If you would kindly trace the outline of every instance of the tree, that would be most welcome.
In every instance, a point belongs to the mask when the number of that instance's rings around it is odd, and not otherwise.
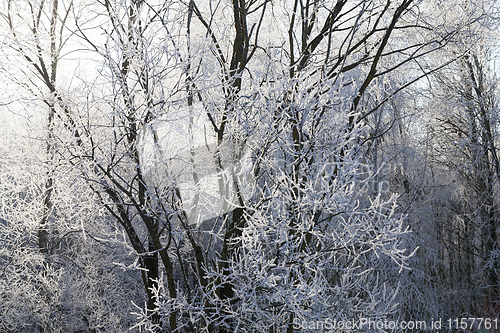
[[[26,113],[28,119],[34,118],[26,135],[14,132],[5,142],[15,142],[1,156],[12,156],[2,160],[2,214],[1,265],[2,329],[8,332],[35,331],[121,331],[130,325],[129,299],[142,300],[135,290],[137,278],[134,273],[120,271],[119,267],[104,259],[114,258],[118,262],[128,262],[127,254],[116,240],[113,226],[106,217],[97,215],[95,198],[90,194],[86,183],[79,180],[79,173],[71,164],[67,146],[81,145],[80,129],[76,127],[67,92],[59,87],[57,73],[64,46],[69,44],[71,33],[68,21],[74,11],[73,4],[55,0],[48,3],[41,1],[26,5],[10,2],[2,16],[9,32],[5,42],[5,57],[12,60],[6,74],[25,92],[17,92],[18,101],[8,101],[5,106],[12,114]],[[21,110],[27,106],[34,106],[37,114],[30,114],[31,110]]]
[[[438,160],[447,169],[456,173],[462,187],[461,191],[452,203],[450,209],[456,220],[442,231],[447,233],[447,254],[450,258],[449,276],[451,288],[459,288],[469,292],[472,300],[467,311],[480,312],[496,308],[498,277],[497,241],[498,219],[496,194],[498,190],[498,141],[496,133],[497,122],[496,109],[496,86],[488,65],[489,52],[486,46],[471,49],[448,71],[437,77],[437,81],[442,90],[436,99],[445,104],[449,112],[436,114],[436,120],[441,129],[441,145],[436,147],[441,156],[446,157]],[[458,274],[467,277],[468,284],[462,286],[456,279]],[[472,282],[479,273],[482,281],[477,291]]]
[[[396,204],[396,194],[380,191],[381,171],[377,146],[396,122],[398,107],[386,107],[387,102],[397,103],[396,94],[454,61],[448,58],[428,68],[419,64],[427,56],[448,46],[467,25],[459,24],[451,29],[432,16],[432,4],[409,1],[297,1],[291,3],[233,0],[229,2],[127,1],[105,1],[80,7],[69,2],[60,16],[54,0],[48,14],[49,63],[38,36],[43,26],[37,22],[44,16],[44,1],[30,8],[35,24],[28,23],[33,43],[23,44],[11,9],[6,16],[17,51],[35,74],[28,73],[26,85],[41,95],[49,109],[47,152],[52,170],[44,187],[44,217],[39,228],[40,249],[52,255],[54,246],[74,258],[87,250],[88,258],[97,258],[107,272],[113,272],[112,262],[100,259],[109,254],[118,261],[131,259],[122,250],[128,248],[135,259],[121,277],[128,281],[139,276],[146,298],[145,310],[138,306],[138,328],[153,331],[199,331],[210,332],[307,330],[325,318],[344,320],[366,316],[383,319],[398,315],[396,295],[413,249],[406,223]],[[60,51],[65,37],[76,38],[103,64],[98,76],[80,81],[80,93],[68,94],[57,84],[55,67],[64,57]],[[96,215],[78,208],[82,202],[86,208],[102,207],[102,231],[92,222],[49,239],[45,221],[63,222],[68,214],[95,219]],[[78,193],[73,202],[57,201],[67,193]],[[468,19],[481,20],[482,14],[462,12]],[[91,251],[97,243],[116,248]],[[62,30],[59,45],[55,39],[56,26]],[[208,194],[205,180],[216,188]],[[184,139],[174,141],[172,133],[179,133]],[[97,37],[93,26],[98,26],[103,35]],[[68,284],[86,290],[74,281]],[[136,303],[142,297],[130,295]],[[61,183],[55,186],[54,174]]]
[[[404,147],[389,166],[394,171],[388,172],[392,185],[403,194],[399,200],[406,212],[420,248],[413,264],[414,269],[410,277],[414,280],[412,289],[419,291],[422,306],[410,301],[407,307],[414,318],[452,317],[465,313],[475,316],[490,315],[495,312],[494,283],[490,284],[495,278],[495,236],[496,232],[495,201],[497,182],[494,175],[496,157],[489,143],[496,147],[496,116],[495,105],[496,85],[488,60],[491,48],[496,43],[485,20],[465,22],[469,27],[459,34],[460,38],[456,40],[436,56],[421,61],[419,65],[426,68],[431,68],[436,65],[436,59],[454,59],[453,63],[431,76],[412,91],[413,109],[406,123],[411,144]],[[492,23],[494,27],[496,9],[492,8]],[[470,12],[475,11],[468,5],[462,8]],[[412,159],[419,162],[412,166],[407,161]],[[451,18],[455,11],[450,10],[446,17]],[[410,103],[406,102],[404,107],[409,108]],[[436,304],[432,308],[425,304]]]
[[[189,36],[195,15],[212,46],[204,54],[197,48],[197,57],[189,53],[194,43],[188,39],[187,68],[195,74],[186,73],[185,106],[192,107],[193,94],[200,102],[203,112],[193,111],[195,118],[206,112],[206,132],[213,128],[221,147],[225,136],[244,143],[255,153],[257,193],[248,204],[243,202],[217,226],[214,240],[202,247],[206,257],[193,255],[198,265],[200,296],[199,308],[193,308],[192,298],[185,296],[191,310],[180,318],[204,318],[198,321],[183,323],[204,330],[264,329],[264,327],[292,331],[299,324],[325,315],[326,310],[307,297],[311,294],[327,298],[338,297],[340,308],[371,309],[374,315],[387,316],[394,310],[388,302],[375,309],[371,300],[350,297],[360,288],[370,294],[379,288],[373,275],[358,279],[355,268],[379,267],[370,254],[384,247],[374,239],[392,239],[393,249],[403,242],[405,230],[390,209],[393,197],[385,204],[379,195],[373,198],[357,196],[352,189],[372,180],[370,168],[361,163],[365,143],[371,140],[366,127],[367,119],[401,88],[411,83],[411,79],[389,88],[383,84],[391,72],[435,50],[435,42],[444,45],[455,36],[456,30],[406,45],[388,41],[402,38],[410,27],[428,31],[434,29],[424,24],[397,25],[411,19],[412,3],[403,1],[397,5],[366,3],[351,7],[341,0],[329,8],[327,4],[294,2],[294,8],[278,8],[289,13],[290,25],[287,31],[265,22],[267,2],[245,4],[234,0],[232,7],[234,18],[234,42],[227,47],[227,36],[217,36],[216,31],[229,31],[218,24],[218,10],[207,7],[208,16],[192,1],[188,9],[187,31]],[[161,122],[176,118],[177,113],[173,112],[149,127],[149,140],[161,156],[166,144],[161,142]],[[157,290],[157,298],[166,300],[159,308],[164,314],[172,314],[176,305],[182,310],[188,305]],[[363,228],[378,215],[382,225],[394,225],[389,234],[375,227],[373,239],[364,239],[370,233]],[[261,38],[248,46],[259,29],[274,29],[273,43]],[[404,267],[405,256],[399,251],[379,250]],[[354,243],[338,244],[346,231],[358,230],[350,239]],[[180,226],[188,235],[192,232],[179,213]],[[345,297],[332,293],[337,282]],[[252,18],[249,13],[260,16],[253,18],[255,30],[246,28]],[[215,165],[222,165],[217,149],[213,158]],[[315,281],[325,289],[312,284],[301,285],[300,281]],[[358,253],[367,254],[362,263],[356,260]],[[194,253],[199,245],[188,236]],[[372,106],[364,99],[370,94],[375,102]],[[214,63],[220,66],[213,82]],[[282,32],[283,39],[276,39],[276,32]],[[297,23],[301,35],[295,35]],[[319,306],[311,312],[311,303]],[[325,248],[334,252],[325,255]],[[388,269],[388,281],[393,278]],[[260,61],[256,64],[248,56]],[[234,52],[225,54],[226,48]]]

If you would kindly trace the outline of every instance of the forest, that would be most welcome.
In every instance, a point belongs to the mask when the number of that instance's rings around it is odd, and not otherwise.
[[[489,0],[1,0],[0,15],[0,332],[118,332],[193,332],[216,333],[249,332],[500,332],[500,179],[499,2]]]

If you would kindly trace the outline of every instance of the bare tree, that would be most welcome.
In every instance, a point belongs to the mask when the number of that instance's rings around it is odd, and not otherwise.
[[[131,249],[136,261],[127,268],[137,269],[147,300],[144,308],[137,306],[138,328],[153,331],[225,332],[242,331],[290,332],[309,329],[326,318],[341,320],[398,316],[396,294],[413,249],[404,218],[397,208],[395,194],[369,190],[379,184],[379,164],[370,153],[396,122],[397,108],[385,107],[399,92],[457,59],[444,59],[425,67],[420,62],[457,39],[466,23],[450,28],[432,17],[431,6],[410,0],[390,1],[294,1],[290,3],[265,0],[253,1],[180,1],[106,0],[82,7],[83,16],[68,2],[62,16],[59,1],[54,0],[50,11],[44,12],[45,1],[32,7],[28,33],[34,42],[24,46],[11,10],[5,15],[17,50],[36,76],[27,75],[29,86],[42,91],[48,110],[48,136],[46,152],[50,157],[59,154],[64,165],[93,203],[105,210],[104,227],[117,233],[95,241]],[[65,36],[78,37],[102,66],[98,77],[81,82],[85,94],[71,97],[58,87],[56,70]],[[65,237],[51,240],[46,227],[54,207],[55,177],[49,173],[43,189],[44,208],[38,235],[40,251],[47,253]],[[38,37],[44,13],[48,13],[48,56]],[[479,21],[484,14],[463,12],[456,17]],[[72,32],[65,34],[69,17],[76,20]]]
[[[73,2],[55,1],[30,2],[25,5],[10,1],[2,14],[7,30],[5,54],[12,62],[10,77],[17,87],[29,95],[25,100],[36,106],[35,120],[42,119],[42,126],[26,136],[33,136],[29,141],[19,134],[19,140],[26,140],[28,148],[20,146],[9,155],[22,148],[27,155],[24,173],[13,164],[6,161],[2,193],[2,198],[13,197],[14,203],[1,203],[5,222],[1,229],[6,237],[2,240],[1,247],[4,254],[2,265],[2,285],[10,286],[2,289],[2,299],[12,299],[2,306],[2,328],[8,331],[33,331],[122,330],[131,314],[127,313],[118,319],[113,312],[131,307],[121,298],[134,293],[135,274],[114,272],[119,268],[103,260],[106,256],[127,261],[124,249],[113,241],[113,229],[108,220],[95,213],[96,203],[86,186],[76,179],[81,172],[72,165],[71,154],[78,147],[84,147],[78,123],[80,119],[71,107],[72,101],[58,80],[61,60],[64,56],[63,47],[70,47],[72,33],[69,22],[79,13]],[[14,113],[21,103],[8,106]],[[121,280],[116,288],[105,287],[116,283]],[[25,319],[12,319],[22,313]],[[17,235],[22,231],[26,234],[21,238]],[[15,189],[24,185],[22,192]],[[33,291],[21,297],[29,289]]]
[[[498,141],[496,131],[497,117],[495,113],[496,103],[496,87],[488,68],[488,51],[484,46],[475,48],[467,53],[448,71],[437,77],[437,81],[443,92],[435,96],[446,105],[447,113],[441,112],[435,116],[441,130],[439,152],[442,157],[438,161],[457,174],[457,178],[463,185],[463,191],[457,195],[450,208],[456,220],[452,223],[443,224],[445,236],[449,266],[447,270],[451,288],[463,289],[472,299],[468,308],[463,310],[475,313],[496,308],[498,277],[498,260],[496,256],[497,246],[498,218],[496,194],[498,190]],[[482,283],[475,288],[474,276],[482,276]],[[464,275],[469,283],[463,285],[457,280],[463,280]]]

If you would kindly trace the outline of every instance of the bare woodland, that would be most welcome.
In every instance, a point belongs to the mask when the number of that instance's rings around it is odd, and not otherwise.
[[[0,332],[317,332],[313,324],[326,319],[350,321],[368,317],[383,320],[422,320],[476,317],[497,318],[500,313],[500,193],[500,151],[497,66],[499,9],[496,1],[424,0],[151,0],[5,0],[0,11],[1,36],[0,73],[3,93],[0,97]]]

